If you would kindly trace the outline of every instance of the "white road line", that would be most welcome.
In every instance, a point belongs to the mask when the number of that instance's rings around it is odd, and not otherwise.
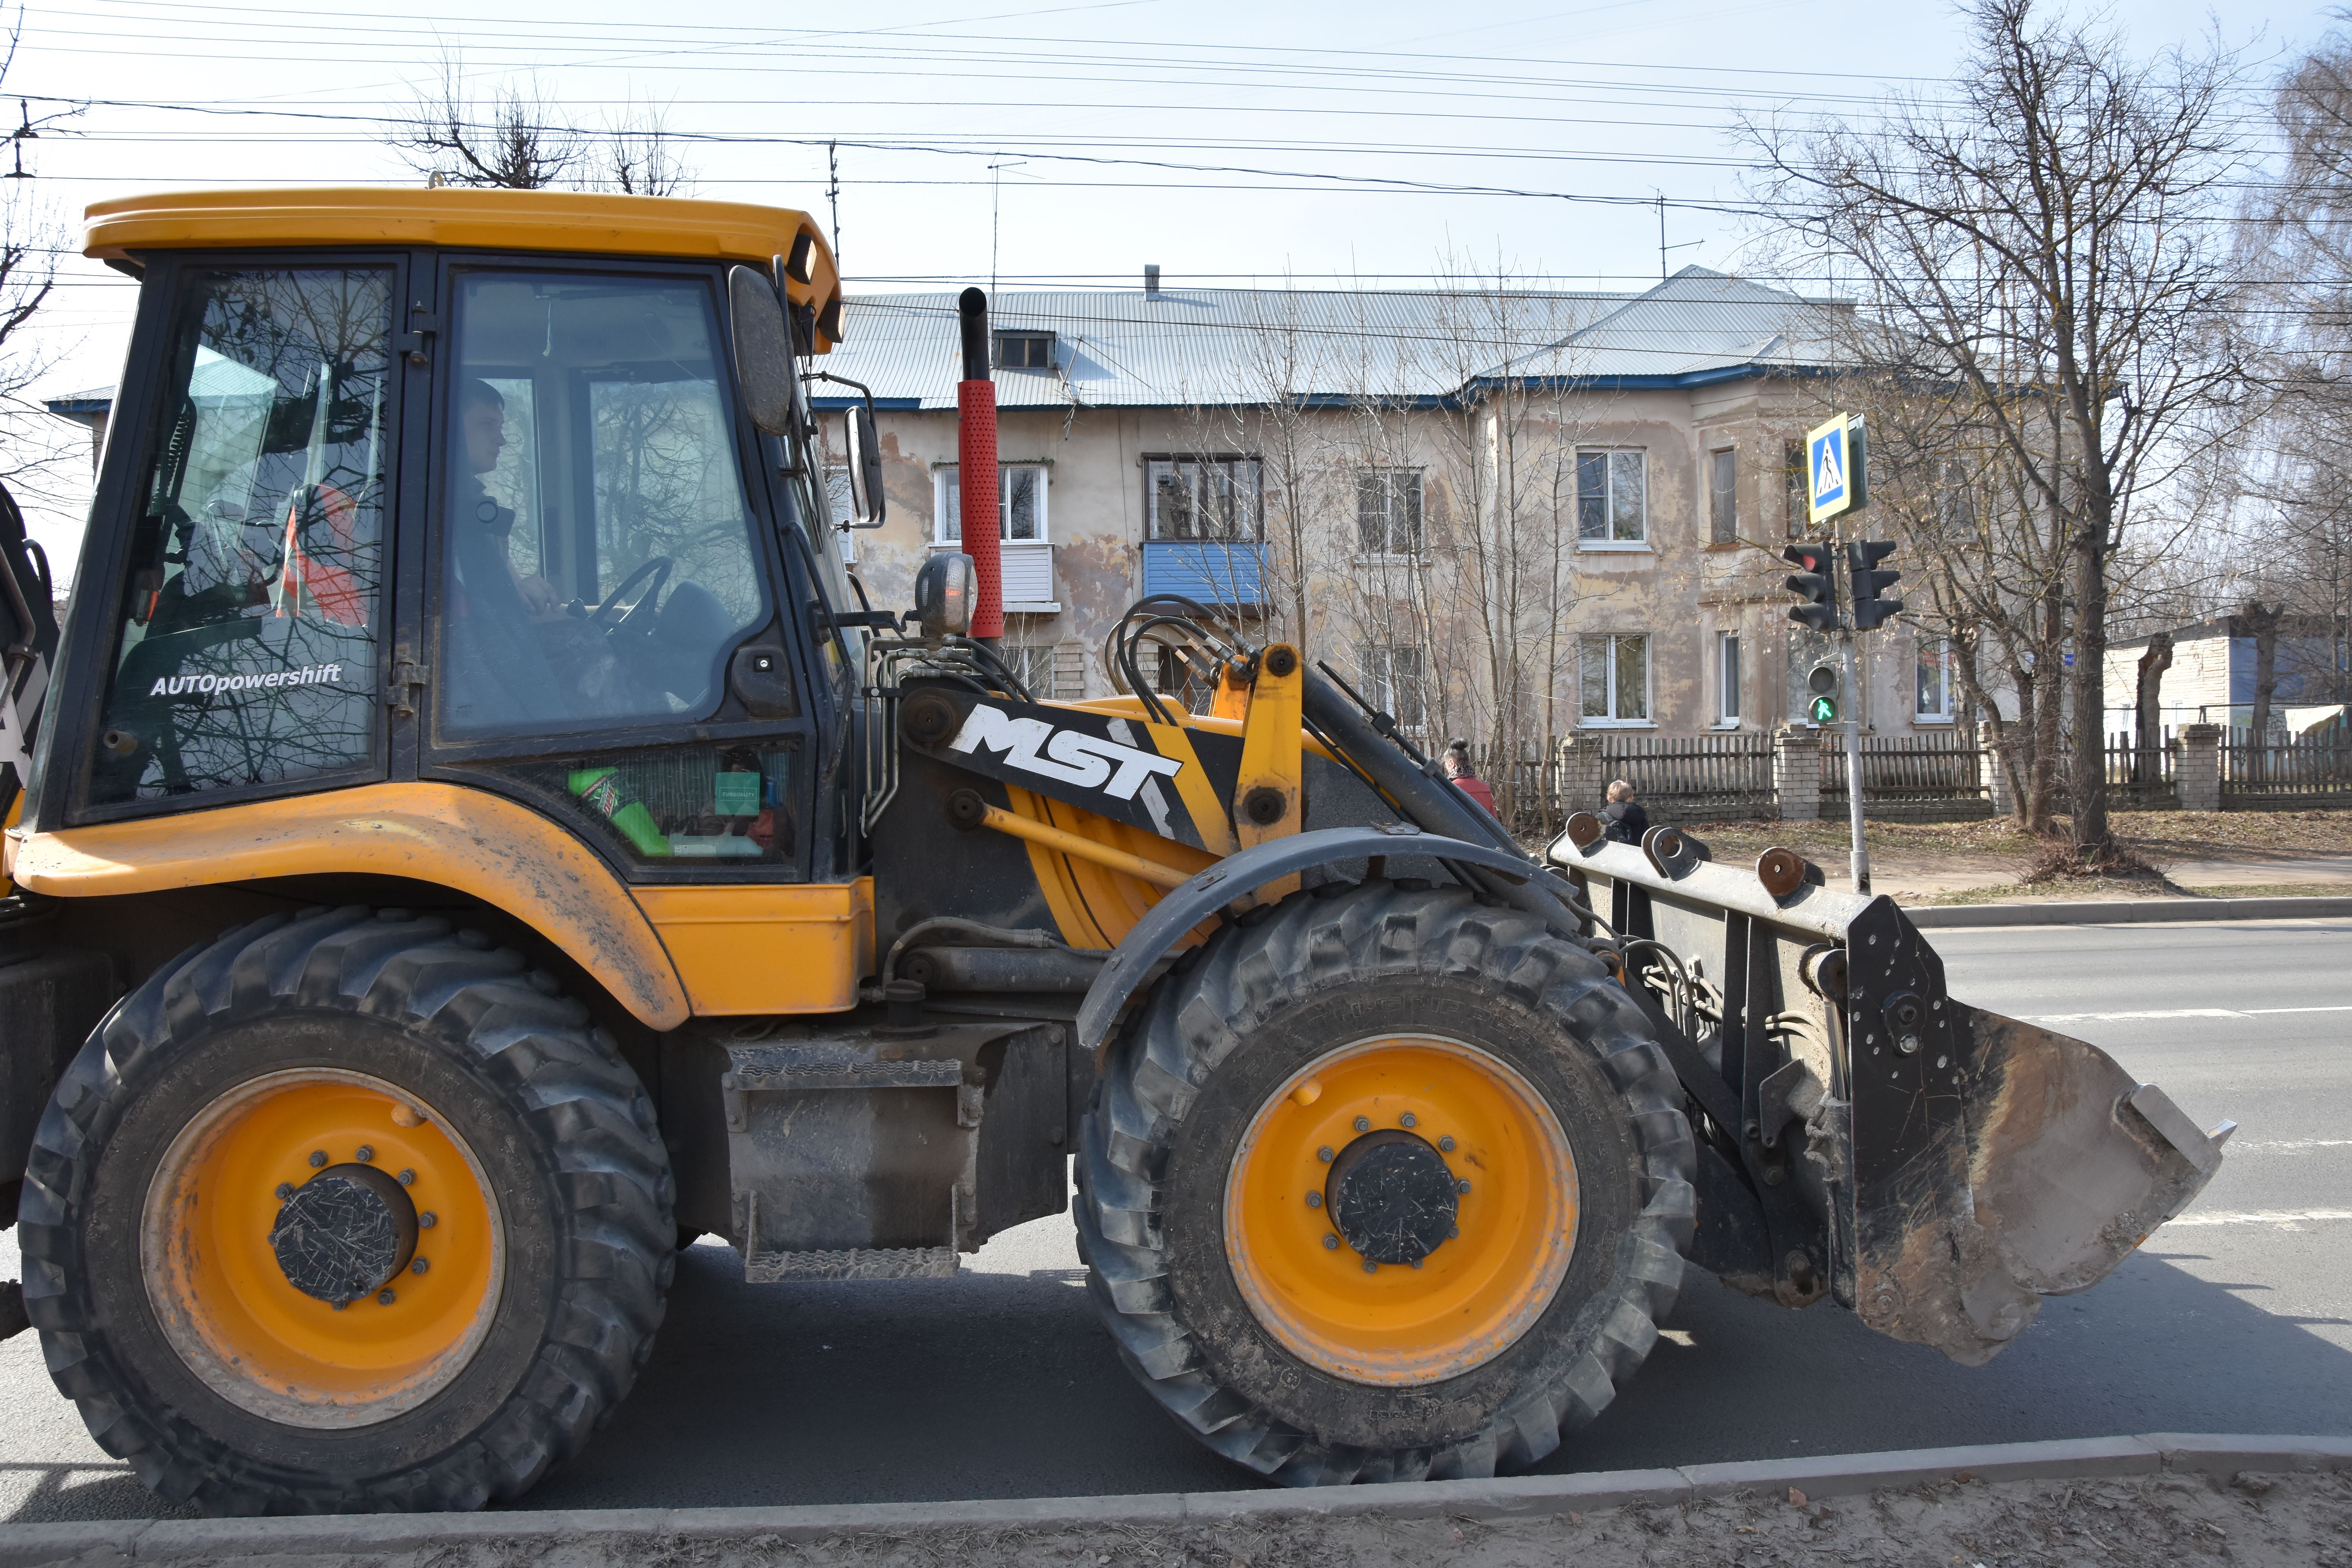
[[[2298,1139],[2272,1141],[2233,1141],[2226,1146],[2227,1154],[2233,1155],[2248,1152],[2267,1152],[2352,1147],[2352,1139]]]
[[[2200,1008],[2058,1015],[2027,1016],[2027,1021],[2058,1024],[2119,1021],[2148,1021],[2200,1018],[2247,1018],[2273,1016],[2352,1012],[2352,1005],[2326,1005],[2319,1006],[2242,1009]]]
[[[2185,1215],[2168,1221],[2166,1227],[2237,1225],[2263,1225],[2284,1228],[2299,1228],[2304,1222],[2352,1221],[2352,1209],[2311,1209],[2238,1212],[2214,1212]]]

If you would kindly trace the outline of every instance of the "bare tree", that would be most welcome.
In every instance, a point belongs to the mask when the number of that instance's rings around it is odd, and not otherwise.
[[[58,256],[68,253],[68,230],[32,170],[25,167],[28,145],[83,111],[78,104],[34,119],[20,103],[20,127],[10,133],[13,171],[5,175],[6,192],[0,198],[0,475],[26,501],[67,505],[68,494],[49,491],[48,481],[68,458],[76,443],[31,395],[31,388],[56,368],[73,346],[34,330],[36,321],[53,300]],[[5,87],[24,24],[21,6],[0,55],[0,89]]]
[[[394,126],[394,142],[412,167],[439,184],[515,189],[562,187],[653,195],[681,195],[692,177],[677,153],[677,139],[659,107],[632,105],[625,113],[591,131],[566,122],[534,79],[498,83],[478,98],[469,86],[461,52],[445,46],[435,82],[417,90],[413,112]]]
[[[2237,57],[2219,45],[2136,61],[2107,26],[2042,22],[2031,0],[1978,0],[1969,12],[1972,43],[1952,98],[1897,98],[1870,129],[1747,127],[1765,166],[1768,205],[1811,254],[1851,268],[1891,358],[1879,368],[1912,385],[1933,386],[1956,405],[1955,426],[1979,436],[2015,516],[2064,546],[2064,584],[2042,599],[2071,647],[2073,856],[2084,869],[2110,863],[2102,722],[2111,559],[2140,509],[2188,469],[2216,437],[2215,410],[2235,393],[2239,366],[2210,326],[2229,305],[2232,274],[2221,217],[2246,153],[2227,97],[2240,76]]]

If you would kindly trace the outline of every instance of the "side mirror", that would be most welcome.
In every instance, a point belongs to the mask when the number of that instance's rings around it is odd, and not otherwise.
[[[739,265],[730,269],[729,291],[737,384],[741,401],[755,426],[761,431],[782,437],[793,470],[797,472],[807,428],[790,334],[781,300],[765,277],[751,268]]]
[[[857,529],[877,529],[885,524],[887,502],[883,477],[881,447],[874,412],[870,405],[860,405],[848,411],[846,425],[847,476],[852,514],[844,525]]]
[[[919,570],[915,584],[915,616],[922,636],[929,640],[969,634],[977,601],[976,570],[971,556],[958,552],[945,552],[932,556]]]

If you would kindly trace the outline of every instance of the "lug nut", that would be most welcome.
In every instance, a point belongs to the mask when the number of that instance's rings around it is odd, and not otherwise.
[[[404,1186],[412,1185],[415,1180],[416,1173],[412,1167],[401,1170],[396,1178],[400,1184]]]
[[[323,1167],[327,1163],[328,1157],[324,1151],[312,1151],[308,1159],[309,1163],[313,1169]]]
[[[394,1304],[396,1299],[395,1292],[390,1289],[384,1289],[379,1294],[377,1298],[379,1304],[388,1306]]]
[[[1363,1262],[1363,1268],[1366,1273],[1370,1274],[1377,1272],[1378,1265],[1375,1261],[1367,1258]]]
[[[364,1163],[373,1162],[375,1152],[372,1145],[362,1145],[355,1151],[355,1158],[361,1163]]]
[[[1400,1118],[1400,1125],[1404,1128],[1411,1129],[1417,1125],[1417,1119],[1412,1112],[1408,1111],[1402,1114]]]
[[[1441,1151],[1449,1152],[1454,1151],[1456,1146],[1454,1139],[1450,1135],[1443,1135],[1438,1141],[1438,1146]]]
[[[419,1256],[411,1263],[411,1273],[421,1275],[428,1271],[429,1266],[429,1260]]]
[[[1370,1124],[1368,1117],[1359,1115],[1354,1119],[1352,1126],[1357,1132],[1365,1132],[1370,1131]]]
[[[280,1202],[290,1200],[296,1191],[290,1183],[282,1182],[276,1187],[274,1194]]]
[[[1334,1151],[1328,1146],[1323,1146],[1318,1149],[1317,1157],[1320,1163],[1328,1163],[1333,1162],[1335,1158]]]
[[[418,1214],[418,1223],[421,1228],[430,1228],[437,1225],[437,1215],[433,1211],[428,1210]]]
[[[1327,1233],[1323,1237],[1323,1245],[1326,1250],[1337,1250],[1339,1245],[1339,1238],[1335,1235]]]
[[[1458,1179],[1455,1184],[1457,1194],[1467,1194],[1472,1191],[1472,1184],[1466,1179]]]
[[[1322,1196],[1319,1193],[1308,1192],[1305,1197],[1306,1205],[1311,1209],[1319,1208],[1323,1201]]]
[[[1459,1238],[1461,1232],[1458,1224],[1449,1226],[1448,1235],[1449,1238]]]
[[[1417,1270],[1423,1268],[1423,1258],[1416,1258],[1411,1260],[1411,1267]]]
[[[332,1310],[339,1312],[344,1310],[349,1303],[342,1301],[337,1301],[332,1303]]]

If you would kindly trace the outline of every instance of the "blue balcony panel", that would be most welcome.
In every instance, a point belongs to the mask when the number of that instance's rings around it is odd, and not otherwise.
[[[1143,594],[1176,594],[1209,605],[1256,609],[1264,605],[1265,547],[1262,542],[1217,541],[1157,541],[1143,543]]]

